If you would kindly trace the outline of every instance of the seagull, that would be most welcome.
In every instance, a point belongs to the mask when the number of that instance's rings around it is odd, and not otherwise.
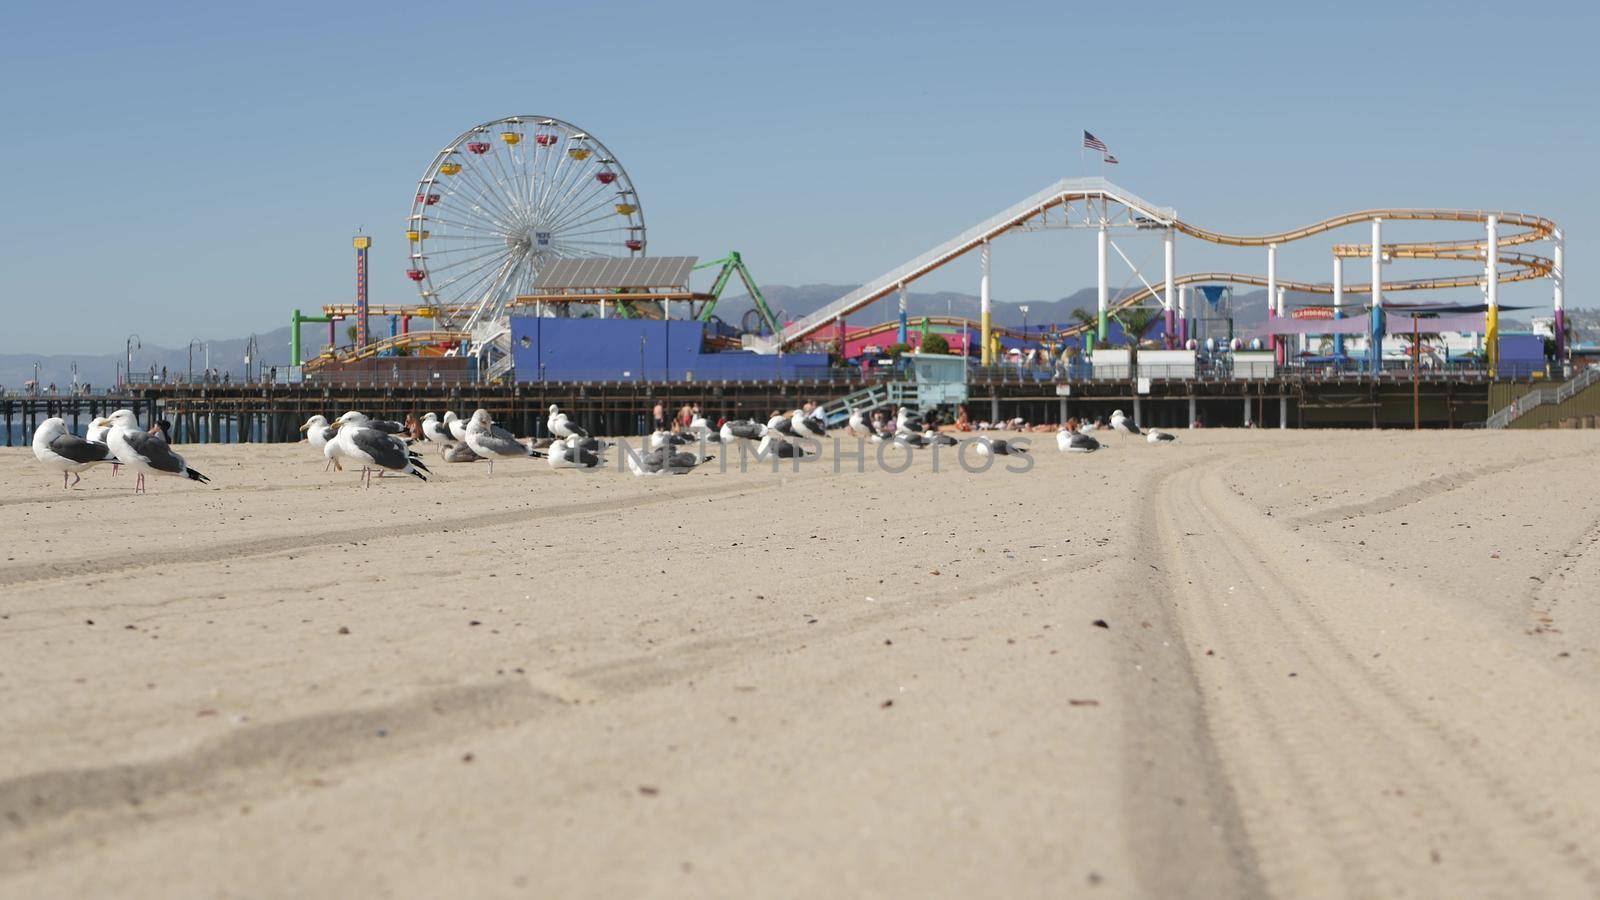
[[[531,450],[516,439],[511,432],[494,425],[487,410],[479,407],[473,414],[466,427],[465,442],[471,450],[489,461],[489,474],[492,475],[495,458],[529,457],[533,455]]]
[[[1113,430],[1121,432],[1125,434],[1141,434],[1143,433],[1134,421],[1126,417],[1120,409],[1113,411],[1111,418],[1111,426]]]
[[[446,429],[454,440],[461,442],[465,442],[465,434],[466,422],[460,418],[454,411],[447,411],[444,415],[443,421]]]
[[[976,442],[975,451],[981,455],[1022,455],[1027,453],[1026,448],[1001,439],[978,438]]]
[[[424,436],[432,442],[444,444],[452,442],[453,437],[447,424],[440,421],[435,413],[429,412],[424,415],[421,423]]]
[[[792,418],[775,412],[769,419],[765,427],[770,431],[776,431],[782,435],[792,437],[796,436],[793,424]]]
[[[330,426],[326,418],[319,414],[311,417],[298,429],[307,434],[307,440],[312,448],[321,452],[326,456],[326,445],[336,434],[336,429]],[[338,459],[329,455],[325,473],[330,467],[339,468]]]
[[[897,407],[895,432],[921,431],[923,427],[920,415],[913,412],[906,407],[902,406]]]
[[[390,420],[377,420],[367,419],[367,426],[383,433],[393,435],[406,435],[409,439],[410,431],[404,423]]]
[[[98,417],[91,421],[85,433],[84,440],[96,443],[106,443],[106,435],[112,425],[107,417]],[[120,463],[113,457],[109,460],[113,476],[119,475]]]
[[[588,437],[588,432],[582,428],[570,422],[568,416],[560,411],[558,404],[551,404],[548,408],[548,415],[546,423],[548,431],[556,437],[565,438],[575,435],[582,437]]]
[[[757,459],[768,456],[780,459],[800,459],[815,455],[814,453],[809,453],[803,448],[786,440],[774,431],[769,431],[757,447]]]
[[[1174,442],[1178,440],[1177,435],[1152,428],[1147,431],[1147,443],[1154,444]]]
[[[683,434],[664,431],[654,431],[649,439],[650,449],[655,450],[669,445],[680,446],[693,442],[693,439]]]
[[[847,432],[854,437],[862,438],[871,436],[872,430],[870,426],[866,421],[861,411],[851,408],[847,425]]]
[[[691,419],[687,430],[696,437],[702,439],[715,436],[716,434],[709,426],[706,419],[703,415],[697,414]]]
[[[1100,442],[1089,435],[1080,433],[1069,428],[1064,428],[1057,432],[1056,439],[1059,452],[1087,453],[1100,449]]]
[[[748,420],[735,420],[723,423],[719,436],[722,444],[732,444],[736,439],[759,440],[766,436],[768,429],[759,423]]]
[[[464,463],[480,461],[482,457],[477,454],[468,446],[464,443],[457,443],[452,441],[441,446],[441,456],[447,463]]]
[[[111,429],[107,432],[107,444],[119,462],[137,472],[136,493],[145,493],[145,474],[161,474],[182,477],[202,483],[209,483],[209,478],[187,465],[183,457],[172,450],[165,437],[140,430],[135,415],[131,410],[121,409],[110,414]]]
[[[940,432],[927,432],[922,435],[925,440],[933,445],[940,446],[955,446],[961,442],[953,436]]]
[[[593,469],[603,465],[604,461],[594,447],[597,442],[592,438],[584,438],[574,435],[565,440],[554,443],[546,451],[537,451],[534,455],[546,457],[551,468]]]
[[[795,436],[820,439],[827,437],[827,429],[822,420],[809,416],[803,415],[801,411],[797,410],[792,413],[790,420]]]
[[[87,440],[72,434],[67,430],[64,420],[58,417],[51,417],[40,423],[33,436],[32,445],[34,454],[38,461],[63,472],[63,490],[76,485],[81,479],[81,472],[97,464],[111,461],[112,457],[109,446],[105,442]],[[70,486],[66,478],[69,473],[74,476]]]
[[[362,480],[370,489],[372,469],[413,475],[424,482],[428,479],[423,473],[429,471],[419,456],[408,448],[402,439],[369,426],[370,420],[362,413],[351,411],[340,416],[333,424],[338,434],[325,446],[325,454],[345,458],[362,464]]]
[[[636,476],[670,474],[684,474],[700,465],[715,459],[715,456],[697,457],[691,453],[674,451],[669,447],[661,447],[640,456],[627,455],[627,463],[630,470]]]

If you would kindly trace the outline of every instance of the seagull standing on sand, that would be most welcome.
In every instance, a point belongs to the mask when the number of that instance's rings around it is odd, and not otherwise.
[[[135,493],[145,493],[145,474],[159,474],[185,478],[207,484],[210,479],[187,465],[183,457],[172,450],[166,440],[160,435],[140,430],[135,415],[131,410],[120,409],[108,416],[112,426],[107,433],[107,445],[120,463],[128,466],[137,473]]]
[[[332,427],[324,416],[319,414],[311,417],[298,429],[307,435],[307,440],[311,447],[326,456],[328,460],[325,466],[325,473],[330,467],[339,468],[338,458],[332,456],[328,456],[326,452],[326,445],[336,434],[336,429]]]
[[[548,408],[548,414],[546,423],[547,429],[552,435],[563,439],[576,435],[580,437],[588,437],[588,432],[584,429],[571,422],[567,415],[560,412],[558,404],[551,404]]]
[[[1100,442],[1089,435],[1080,433],[1070,428],[1064,428],[1057,432],[1057,445],[1060,452],[1088,453],[1100,449]]]
[[[91,441],[72,434],[67,430],[64,420],[58,417],[51,417],[40,423],[33,436],[32,447],[36,459],[47,466],[62,471],[64,490],[81,482],[81,472],[97,464],[112,461],[111,449],[105,442]],[[66,480],[69,473],[74,476],[70,486]]]
[[[424,437],[431,442],[443,444],[451,443],[453,439],[447,424],[440,421],[435,413],[427,412],[423,418],[421,424]]]
[[[447,463],[465,463],[479,461],[483,459],[464,443],[449,442],[441,446],[441,456]]]
[[[871,437],[872,429],[866,421],[861,411],[851,407],[846,431],[853,437],[862,438]]]
[[[535,454],[545,455],[551,468],[584,469],[593,469],[603,465],[604,460],[599,454],[600,445],[592,438],[585,439],[574,435],[565,440],[555,442],[545,451]]]
[[[466,422],[460,418],[454,411],[447,411],[444,415],[444,426],[448,432],[455,441],[461,442],[465,442],[465,436]]]
[[[797,410],[791,414],[790,423],[796,436],[817,439],[821,439],[827,437],[827,428],[821,419],[810,416],[803,415],[801,411]]]
[[[1143,433],[1134,421],[1125,416],[1119,408],[1113,411],[1111,418],[1111,426],[1113,430],[1130,435],[1138,435]]]
[[[487,410],[479,408],[473,414],[467,425],[465,436],[467,446],[475,453],[489,461],[489,473],[491,476],[496,458],[531,457],[533,452],[509,431],[494,425]]]
[[[338,433],[325,447],[325,454],[358,462],[362,464],[362,481],[369,489],[371,485],[371,473],[374,469],[412,475],[423,481],[428,480],[424,473],[429,470],[417,454],[409,449],[404,441],[395,435],[386,433],[370,426],[370,420],[362,413],[351,411],[340,416],[333,424]]]
[[[674,451],[671,446],[663,446],[640,456],[627,455],[628,468],[636,476],[672,474],[681,475],[704,463],[712,461],[716,456],[697,457],[691,453]]]
[[[792,418],[775,412],[769,419],[765,426],[770,431],[775,431],[782,435],[790,437],[796,436],[794,429]]]
[[[995,455],[999,456],[1012,455],[1023,455],[1027,453],[1026,448],[1001,439],[978,438],[975,442],[975,451],[980,455]]]
[[[110,419],[103,417],[98,417],[91,421],[83,438],[87,441],[95,443],[106,443],[106,436],[111,426]],[[114,456],[109,460],[112,470],[112,476],[119,475],[120,464]]]
[[[732,420],[724,423],[719,431],[720,442],[724,444],[731,444],[737,439],[757,441],[765,437],[767,433],[767,428],[759,423],[748,420]]]

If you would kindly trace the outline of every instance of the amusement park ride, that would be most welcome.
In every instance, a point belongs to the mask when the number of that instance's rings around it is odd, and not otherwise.
[[[1060,228],[1096,231],[1097,303],[1093,320],[1049,331],[1047,340],[1058,346],[1068,338],[1082,338],[1086,347],[1107,336],[1113,313],[1140,306],[1158,307],[1168,347],[1193,347],[1187,286],[1229,284],[1265,287],[1269,297],[1269,335],[1281,363],[1291,335],[1332,335],[1341,347],[1344,335],[1366,337],[1371,370],[1378,371],[1388,312],[1407,316],[1412,331],[1416,315],[1481,315],[1490,372],[1496,364],[1500,283],[1551,278],[1558,355],[1564,355],[1563,236],[1553,220],[1525,213],[1432,209],[1380,209],[1349,213],[1272,235],[1232,235],[1200,228],[1102,178],[1062,179],[814,312],[786,322],[770,308],[738,252],[702,264],[684,256],[683,278],[670,284],[552,285],[547,275],[575,260],[614,258],[648,263],[645,221],[637,190],[616,156],[592,134],[564,121],[546,116],[512,116],[476,125],[438,150],[417,184],[406,231],[410,278],[421,295],[416,305],[368,307],[364,258],[371,240],[358,235],[358,302],[325,306],[320,317],[294,316],[294,360],[300,365],[299,324],[327,322],[330,345],[306,369],[394,352],[475,357],[486,380],[503,376],[511,367],[509,318],[512,313],[670,318],[673,303],[682,302],[690,318],[710,323],[722,292],[737,274],[755,305],[741,342],[746,349],[775,352],[846,339],[845,317],[891,295],[899,296],[899,320],[874,327],[874,334],[894,330],[900,343],[908,340],[907,286],[976,250],[980,258],[978,344],[984,365],[993,362],[999,335],[1039,344],[1040,334],[995,327],[991,321],[990,243],[1010,233]],[[1279,279],[1277,248],[1358,224],[1370,226],[1370,242],[1333,245],[1331,282]],[[1218,245],[1266,249],[1265,274],[1175,271],[1179,235]],[[1476,223],[1482,236],[1463,240],[1383,243],[1384,221]],[[1152,284],[1111,237],[1116,230],[1162,233],[1164,268]],[[1385,307],[1385,294],[1475,286],[1482,288],[1483,304]],[[1477,271],[1423,278],[1383,280],[1384,263],[1412,259],[1475,264]],[[1141,286],[1112,298],[1108,272],[1113,249]],[[1291,312],[1284,303],[1286,291],[1331,295],[1330,307]],[[1345,284],[1344,265],[1350,259],[1370,259],[1370,281]],[[369,315],[391,316],[391,336],[369,342],[364,324]],[[687,272],[721,266],[709,291],[690,290]],[[337,348],[336,321],[357,318],[355,345]],[[965,347],[969,321],[928,316],[922,328],[960,329]],[[411,331],[411,319],[421,317],[433,323],[428,330]],[[1549,256],[1528,250],[1549,241]],[[1349,295],[1367,295],[1363,304],[1347,304]]]

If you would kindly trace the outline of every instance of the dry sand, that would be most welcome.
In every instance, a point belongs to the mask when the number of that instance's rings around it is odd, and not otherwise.
[[[1483,433],[1252,432],[1204,430],[1165,448],[1130,442],[1090,456],[1059,456],[1045,434],[1028,474],[933,472],[924,453],[908,473],[715,471],[659,480],[552,472],[541,463],[435,467],[435,483],[386,479],[363,491],[302,446],[184,448],[212,488],[164,479],[134,498],[131,479],[97,469],[69,493],[22,448],[1,454],[0,669],[0,896],[90,896],[1303,896],[1600,896],[1600,522],[1595,435],[1581,432]]]

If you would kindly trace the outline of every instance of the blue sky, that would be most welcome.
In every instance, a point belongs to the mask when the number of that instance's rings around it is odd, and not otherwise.
[[[1379,205],[1507,208],[1552,216],[1568,231],[1569,305],[1596,305],[1588,261],[1600,249],[1595,164],[1600,138],[1593,42],[1600,19],[1590,5],[1552,3],[1481,10],[1441,4],[1336,4],[546,3],[388,2],[380,4],[31,4],[7,12],[0,112],[4,117],[6,321],[0,352],[113,351],[134,330],[148,341],[182,346],[191,337],[232,337],[285,325],[289,311],[352,297],[351,235],[358,226],[374,234],[373,300],[406,303],[404,223],[416,180],[440,145],[474,123],[510,114],[553,114],[591,130],[616,152],[641,192],[654,253],[714,256],[739,248],[764,283],[862,282],[1061,177],[1080,173],[1079,130],[1092,129],[1122,158],[1115,180],[1205,226],[1251,233],[1276,229]],[[1000,299],[1053,298],[1094,281],[1093,236],[1047,232],[996,245],[995,292]],[[1263,271],[1259,255],[1182,243],[1178,267]],[[1325,244],[1283,251],[1283,277],[1326,280],[1330,263]],[[976,291],[976,259],[921,286]],[[1548,282],[1504,288],[1504,302],[1549,303]],[[1159,269],[1159,247],[1145,237],[1124,242],[1134,261]],[[1468,229],[1392,229],[1391,237],[1469,236]],[[1436,272],[1414,262],[1402,275]]]

